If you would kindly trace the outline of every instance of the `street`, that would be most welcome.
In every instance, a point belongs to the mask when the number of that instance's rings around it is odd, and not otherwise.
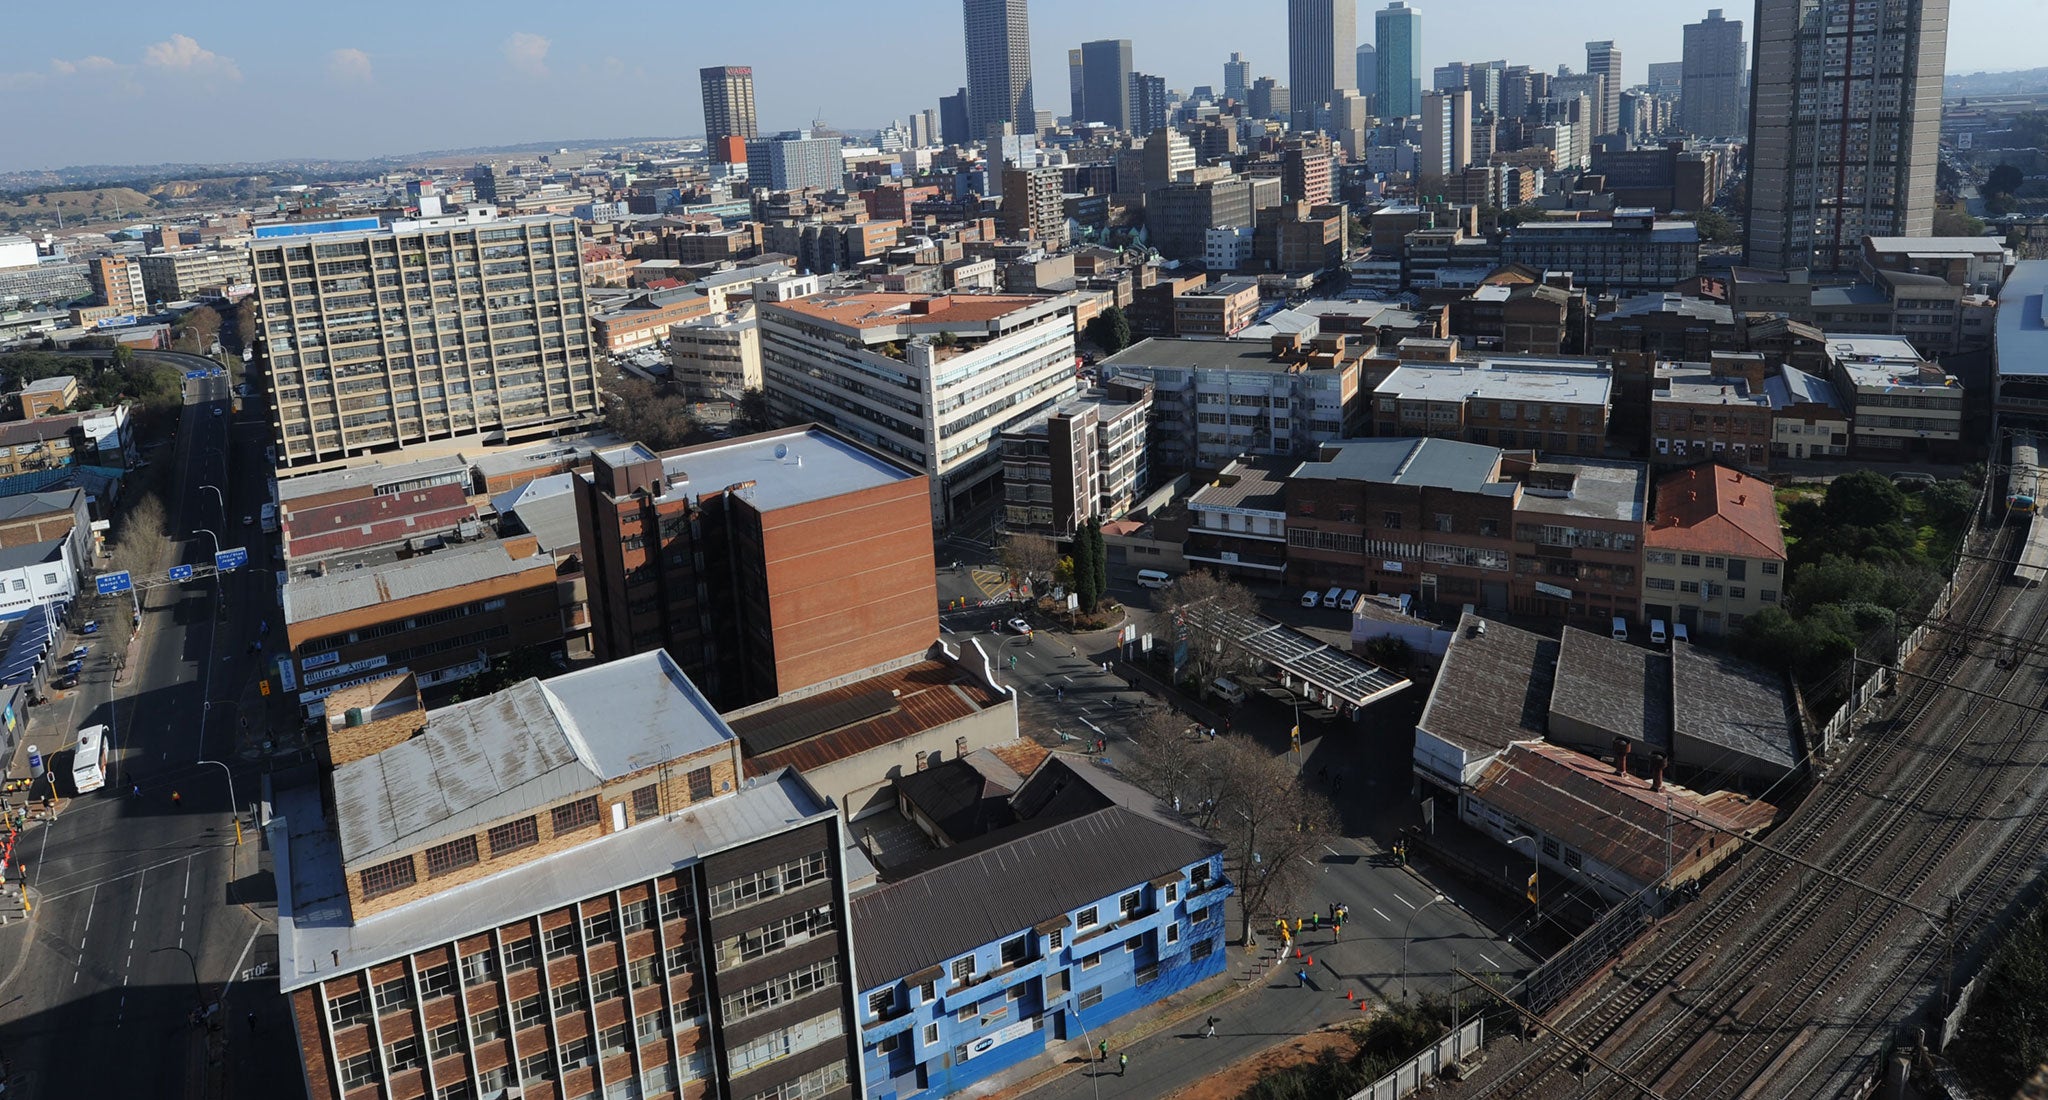
[[[182,583],[137,576],[142,622],[120,681],[115,683],[114,630],[103,632],[78,690],[43,709],[68,718],[38,726],[39,732],[107,721],[117,746],[106,788],[62,803],[58,819],[26,838],[34,913],[25,940],[0,1002],[0,1039],[13,1066],[9,1096],[217,1095],[236,1063],[269,1066],[273,1059],[248,1060],[244,1036],[267,1027],[280,1046],[285,1025],[272,992],[229,992],[267,935],[272,894],[252,828],[238,846],[229,792],[246,808],[258,793],[259,774],[237,752],[244,689],[258,673],[262,658],[248,649],[275,605],[261,532],[237,521],[264,500],[260,425],[238,423],[231,413],[226,377],[189,380],[165,505],[179,544],[161,564],[211,564],[217,536],[223,549],[248,544],[251,568]],[[85,595],[86,613],[112,625],[129,617],[131,597]],[[191,1022],[202,1005],[222,1027],[211,1038],[220,1067],[208,1075],[207,1034]],[[88,1037],[115,1056],[80,1057],[80,1042]],[[245,1019],[258,1005],[277,1018]]]

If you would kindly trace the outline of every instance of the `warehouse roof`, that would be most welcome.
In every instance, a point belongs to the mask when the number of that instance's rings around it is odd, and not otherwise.
[[[1514,484],[1496,480],[1501,453],[1498,448],[1452,440],[1432,438],[1420,439],[1387,438],[1337,441],[1325,444],[1319,460],[1302,463],[1293,475],[1295,479],[1364,481],[1369,483],[1435,487],[1505,496],[1513,495]]]
[[[294,576],[283,587],[282,600],[285,623],[296,624],[468,585],[533,572],[536,584],[552,580],[554,566],[551,556],[539,553],[523,558],[513,558],[507,542],[492,540],[452,547],[432,553],[379,564],[337,569],[320,576]]]

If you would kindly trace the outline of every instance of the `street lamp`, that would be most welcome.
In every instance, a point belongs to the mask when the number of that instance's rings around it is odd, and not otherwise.
[[[231,819],[234,823],[237,845],[243,842],[242,832],[239,820],[239,804],[235,797],[231,770],[225,763],[215,760],[201,759],[196,762],[202,765],[210,765],[222,767],[227,779],[231,808]]]
[[[214,493],[222,516],[222,523],[226,525],[227,514],[224,501],[224,495],[219,487],[209,484],[202,484],[199,488],[210,491]]]
[[[1525,840],[1530,841],[1532,856],[1532,873],[1527,894],[1535,908],[1531,923],[1532,931],[1540,925],[1541,912],[1540,905],[1540,891],[1538,887],[1540,875],[1540,847],[1538,841],[1532,835],[1524,834],[1510,839],[1506,843],[1511,849],[1517,842]]]
[[[1431,906],[1448,899],[1444,894],[1438,894],[1412,913],[1404,928],[1404,939],[1402,953],[1401,996],[1404,1001],[1407,994],[1406,980],[1408,973],[1408,950],[1412,935],[1412,926],[1417,916]]]
[[[151,954],[173,951],[177,951],[186,957],[190,966],[195,997],[196,1016],[203,1021],[205,1010],[205,1002],[196,967],[196,959],[192,952],[180,946],[168,946],[151,949]]]

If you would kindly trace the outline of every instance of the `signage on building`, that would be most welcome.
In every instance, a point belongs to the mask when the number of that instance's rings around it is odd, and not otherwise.
[[[375,656],[323,669],[317,674],[308,673],[305,678],[309,686],[365,671],[382,668],[388,664],[388,657],[384,655]]]
[[[1383,560],[1382,565],[1383,570],[1389,572],[1398,573],[1403,572],[1404,567],[1402,562],[1393,560]]]
[[[340,659],[338,650],[309,656],[300,661],[300,667],[307,672],[338,663]]]
[[[1534,588],[1539,593],[1561,599],[1570,600],[1574,594],[1571,590],[1543,582],[1536,582]]]

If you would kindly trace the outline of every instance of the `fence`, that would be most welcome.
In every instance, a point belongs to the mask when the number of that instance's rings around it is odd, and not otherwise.
[[[1400,1100],[1421,1088],[1425,1081],[1439,1074],[1445,1066],[1457,1063],[1480,1049],[1483,1044],[1483,1021],[1476,1017],[1462,1027],[1366,1088],[1354,1094],[1348,1100]]]
[[[1654,889],[1645,889],[1615,904],[1595,925],[1575,938],[1563,951],[1557,952],[1515,986],[1510,995],[1528,1011],[1539,1016],[1548,1013],[1619,956],[1643,933],[1662,912],[1662,904]]]

